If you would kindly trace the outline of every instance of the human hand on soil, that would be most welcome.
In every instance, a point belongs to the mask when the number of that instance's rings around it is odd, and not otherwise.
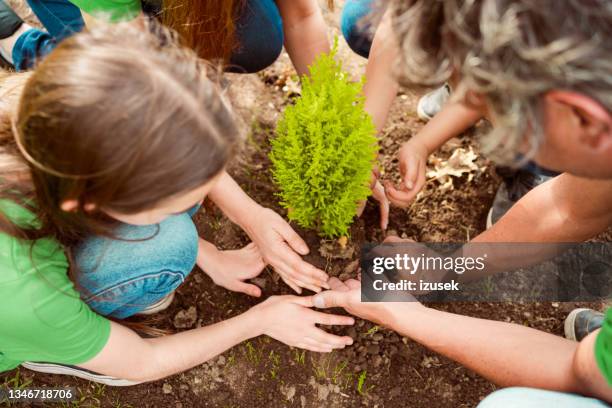
[[[406,208],[422,188],[426,180],[426,166],[429,154],[427,148],[421,143],[412,140],[403,144],[399,152],[399,168],[402,179],[399,189],[395,188],[391,182],[386,182],[385,187],[386,195],[390,202],[397,207]]]
[[[399,308],[408,307],[418,308],[423,307],[419,302],[361,302],[361,281],[354,279],[349,279],[343,282],[333,276],[329,281],[331,290],[325,291],[313,296],[313,302],[315,307],[320,308],[326,308],[341,307],[351,314],[389,328],[393,321],[393,311]]]
[[[385,189],[380,182],[380,173],[378,168],[374,168],[372,174],[372,178],[370,188],[372,191],[372,196],[375,200],[379,202],[380,212],[380,226],[383,231],[387,230],[388,224],[389,214],[390,208],[389,201],[385,193]],[[357,215],[361,216],[366,204],[365,199],[360,205],[358,209]]]
[[[210,276],[214,283],[227,289],[232,291],[244,293],[251,296],[257,297],[261,296],[261,289],[255,285],[244,282],[259,275],[265,266],[263,259],[259,250],[255,244],[251,243],[242,249],[234,250],[220,251],[212,244],[200,238],[198,253],[196,263],[204,272]]]
[[[249,312],[258,313],[258,320],[262,329],[262,333],[288,345],[318,352],[330,352],[334,349],[341,349],[354,342],[350,336],[339,336],[331,334],[317,327],[316,324],[329,325],[354,325],[354,318],[347,316],[343,316],[324,313],[310,309],[313,305],[312,296],[303,297],[288,295],[286,296],[272,296],[265,301],[252,308]]]
[[[273,267],[279,274],[285,283],[299,294],[302,288],[306,288],[319,293],[322,288],[330,288],[327,284],[328,276],[325,272],[304,261],[300,255],[307,255],[309,250],[306,244],[300,237],[282,217],[270,209],[259,206],[259,211],[252,215],[251,221],[245,230],[259,249],[265,262]]]
[[[379,253],[376,255],[384,256],[401,256],[406,255],[410,257],[417,257],[436,258],[442,256],[433,249],[425,244],[420,243],[410,238],[403,238],[393,235],[389,235],[384,239],[383,243],[388,244],[411,244],[409,245],[397,246],[394,248],[389,248],[379,247]],[[451,272],[444,269],[426,268],[420,267],[409,272],[402,270],[396,271],[397,275],[396,279],[400,279],[413,282],[418,285],[419,281],[432,282],[444,282]],[[423,295],[429,293],[429,290],[418,289],[410,292],[414,295]],[[390,251],[387,255],[383,252],[386,248]]]

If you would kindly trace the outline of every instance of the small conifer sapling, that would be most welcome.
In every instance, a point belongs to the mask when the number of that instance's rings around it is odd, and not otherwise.
[[[364,81],[353,82],[337,59],[337,38],[330,54],[321,54],[310,68],[310,76],[302,77],[302,94],[293,105],[287,107],[277,126],[276,135],[272,142],[271,156],[273,177],[280,190],[281,204],[288,209],[288,217],[303,227],[316,229],[320,235],[330,238],[346,235],[360,203],[371,194],[369,184],[378,149],[375,128],[370,116],[365,112],[362,91]]]

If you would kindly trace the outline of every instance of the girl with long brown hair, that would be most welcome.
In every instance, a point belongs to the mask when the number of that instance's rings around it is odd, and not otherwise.
[[[206,66],[191,52],[174,46],[174,39],[163,30],[124,23],[111,28],[101,27],[71,37],[58,46],[33,72],[3,77],[0,84],[0,249],[0,372],[20,365],[43,372],[70,374],[115,386],[157,379],[198,365],[242,341],[263,333],[290,345],[323,352],[350,344],[350,338],[331,335],[317,328],[316,324],[352,324],[351,318],[311,311],[312,297],[274,296],[244,313],[220,323],[164,337],[145,339],[114,320],[162,309],[171,301],[173,292],[197,263],[220,286],[258,296],[259,289],[243,281],[258,274],[264,266],[260,248],[277,246],[277,237],[284,236],[296,246],[305,245],[279,216],[253,202],[223,170],[241,140],[228,107],[216,84],[206,77]],[[223,252],[199,238],[189,215],[207,195],[235,222],[244,227],[255,243],[239,251]],[[324,283],[315,275],[299,277],[304,285]]]
[[[329,51],[327,31],[317,0],[163,0],[51,0],[29,0],[28,3],[45,28],[46,32],[22,24],[17,16],[9,16],[10,11],[3,11],[0,6],[0,17],[6,13],[6,30],[0,29],[0,46],[3,38],[14,36],[18,46],[12,51],[14,65],[20,70],[32,65],[36,59],[47,54],[54,44],[79,31],[87,24],[91,26],[97,19],[114,22],[135,20],[143,14],[143,9],[159,18],[163,23],[178,32],[183,44],[193,49],[202,57],[208,60],[221,63],[227,70],[248,73],[257,72],[272,64],[280,54],[284,44],[299,75],[308,73],[308,67],[319,53]]]
[[[180,32],[182,41],[212,62],[219,63],[227,70],[239,72],[254,72],[272,63],[280,52],[284,42],[299,74],[307,73],[307,67],[319,53],[329,49],[324,22],[316,0],[210,0],[186,0],[173,4],[167,3],[162,14],[165,21]],[[29,27],[7,8],[0,7],[0,51],[7,46],[2,55],[12,55],[17,68],[27,67],[42,59],[56,44],[83,28],[82,12],[93,28],[96,22],[90,22],[90,12],[97,17],[112,21],[131,20],[142,26],[147,21],[142,16],[141,0],[77,1],[73,4],[66,0],[29,0],[30,5],[49,33]],[[250,231],[250,235],[265,235],[267,239],[276,241],[274,246],[260,248],[264,261],[270,264],[297,293],[301,293],[301,288],[308,288],[317,291],[326,286],[318,283],[327,279],[326,274],[301,259],[300,255],[308,252],[306,245],[289,227],[278,221],[278,228],[269,228],[265,234],[258,230]],[[4,35],[16,28],[15,33],[3,39]],[[1,30],[4,24],[9,25],[11,30]],[[227,205],[232,206],[236,201],[228,200]],[[74,4],[84,7],[80,11]]]

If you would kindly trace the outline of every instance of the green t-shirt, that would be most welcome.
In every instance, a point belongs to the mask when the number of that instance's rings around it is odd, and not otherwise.
[[[68,264],[66,257],[60,245],[52,239],[41,239],[36,242],[31,253],[31,243],[0,233],[0,372],[10,370],[24,361],[53,362],[67,364],[77,364],[85,362],[97,355],[106,344],[110,333],[110,322],[90,309],[80,298],[67,274]],[[0,211],[7,217],[19,225],[37,225],[32,213],[11,201],[3,200],[0,204]]]
[[[92,15],[95,18],[109,19],[111,22],[128,21],[137,17],[141,11],[142,8],[140,0],[69,0],[75,5],[88,14]]]
[[[597,363],[608,383],[612,386],[612,308],[608,308],[606,312],[604,322],[600,332],[597,336],[595,343],[595,356]]]

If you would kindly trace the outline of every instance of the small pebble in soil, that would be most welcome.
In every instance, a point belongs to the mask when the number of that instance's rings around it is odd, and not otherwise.
[[[367,347],[367,352],[372,355],[376,355],[379,354],[380,350],[380,346],[376,344],[372,344]]]
[[[182,329],[191,328],[195,323],[197,319],[197,311],[194,305],[185,310],[185,309],[179,311],[175,316],[173,321],[175,328]]]
[[[164,394],[171,394],[173,392],[173,388],[172,385],[168,384],[169,383],[164,383],[162,387],[162,390]]]

